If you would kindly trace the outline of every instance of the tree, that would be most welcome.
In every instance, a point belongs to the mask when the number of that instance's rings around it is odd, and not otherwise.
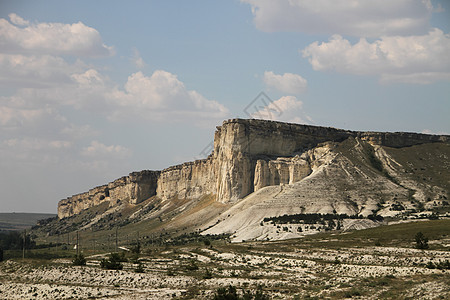
[[[109,259],[102,259],[100,263],[101,267],[106,269],[115,270],[122,270],[123,268],[123,264],[120,262],[124,262],[127,261],[124,255],[124,253],[121,254],[117,253],[112,253],[109,255]]]
[[[415,237],[416,244],[416,248],[419,249],[428,249],[429,247],[428,242],[428,238],[424,236],[422,232],[418,232]]]
[[[237,292],[236,287],[235,287],[231,285],[230,284],[228,288],[218,288],[215,295],[214,294],[213,300],[238,300],[239,298],[237,294]]]
[[[73,260],[72,262],[74,266],[81,266],[86,265],[86,260],[83,254],[81,253],[77,255],[76,255]]]

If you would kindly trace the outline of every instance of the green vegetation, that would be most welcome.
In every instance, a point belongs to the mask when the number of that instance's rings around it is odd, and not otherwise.
[[[429,261],[426,265],[427,268],[432,269],[449,270],[450,268],[450,261],[448,260],[444,261],[440,261],[436,263],[434,263],[431,261]]]
[[[370,163],[372,167],[380,172],[384,172],[384,169],[381,160],[376,157],[375,154],[374,148],[369,144],[366,144],[365,150]]]
[[[18,250],[23,249],[24,241],[24,234],[23,232],[15,231],[11,231],[7,232],[0,232],[0,247],[6,250]],[[36,242],[32,239],[30,234],[26,234],[25,239],[25,249],[30,249],[35,248],[36,244]]]
[[[335,214],[322,214],[318,213],[306,214],[301,213],[289,215],[287,214],[281,216],[273,217],[267,217],[259,224],[262,225],[265,221],[266,223],[270,222],[275,225],[284,224],[318,224],[327,225],[324,230],[331,230],[335,229],[337,230],[341,229],[342,220],[347,219],[363,219],[364,217],[360,215]],[[383,217],[374,213],[366,217],[373,221],[379,222],[383,221]],[[283,231],[288,231],[288,227],[283,227]],[[300,226],[297,230],[301,233],[302,229]]]
[[[199,268],[194,259],[191,259],[187,265],[185,266],[186,270],[191,271],[195,271],[199,269]]]
[[[207,267],[205,270],[204,276],[203,274],[203,279],[209,279],[213,278],[213,274],[212,273]]]
[[[82,272],[96,275],[101,272],[115,276],[132,277],[134,272],[156,274],[162,278],[164,283],[154,289],[166,289],[169,282],[175,282],[179,279],[168,276],[178,276],[189,279],[193,283],[183,291],[171,296],[176,299],[270,299],[342,299],[346,298],[361,299],[371,297],[378,299],[404,299],[410,296],[409,290],[421,287],[425,283],[432,283],[439,287],[450,284],[447,274],[450,264],[449,260],[441,254],[437,256],[431,256],[432,253],[412,250],[399,251],[398,260],[391,255],[397,252],[390,247],[402,247],[415,248],[415,235],[420,232],[431,241],[429,249],[444,249],[450,234],[450,221],[445,219],[398,224],[344,233],[324,233],[297,239],[270,242],[260,241],[241,243],[229,243],[217,240],[212,247],[203,240],[192,239],[189,243],[182,245],[141,245],[133,239],[128,247],[134,251],[128,252],[112,253],[100,262],[101,266],[106,269],[117,270],[126,269],[120,274],[106,273],[93,265],[83,268]],[[71,268],[68,264],[50,260],[42,261],[28,258],[24,261],[20,260],[13,261],[10,268],[4,263],[5,268],[23,269],[24,264],[32,265],[27,270],[51,268]],[[46,249],[31,249],[27,255],[44,255],[45,252],[74,257],[74,250],[64,250],[54,247]],[[120,288],[114,290],[127,289],[130,285],[124,280],[105,283],[109,286],[113,285]],[[300,282],[296,280],[297,271],[314,276],[313,278],[306,277]],[[218,288],[217,282],[229,280],[235,285]],[[402,269],[416,268],[417,273],[402,274]],[[83,256],[91,253],[84,243]],[[376,244],[390,248],[382,249],[372,248]],[[372,273],[378,266],[389,267]],[[258,284],[266,281],[270,283],[258,288]],[[127,259],[135,265],[123,264]],[[348,269],[349,273],[339,279]],[[140,280],[133,279],[133,285]],[[439,291],[440,295],[444,295],[444,291]],[[337,223],[335,219],[325,220],[332,221]],[[352,249],[359,246],[363,249]],[[208,280],[212,278],[220,280]]]
[[[380,172],[388,179],[393,182],[397,184],[399,184],[399,182],[393,177],[392,177],[384,167],[380,159],[375,155],[375,151],[372,145],[371,145],[367,143],[365,147],[365,151],[369,161],[370,165],[375,169]]]
[[[81,253],[77,255],[76,255],[72,261],[72,264],[75,266],[82,266],[86,265],[86,260],[83,254]]]
[[[305,237],[300,240],[300,245],[317,246],[324,246],[323,240],[327,240],[326,246],[333,248],[360,247],[373,245],[377,243],[384,246],[415,247],[415,234],[420,231],[430,240],[439,240],[450,236],[450,219],[443,219],[441,220],[434,220],[411,222],[392,225],[385,225],[373,228],[353,231],[345,234],[322,233]],[[433,245],[432,249],[440,249],[438,245]]]
[[[350,216],[346,214],[324,214],[316,213],[308,214],[298,213],[300,214],[285,215],[274,217],[270,217],[264,218],[263,222],[271,222],[274,224],[316,224],[323,221],[337,220],[350,219],[360,219],[364,217],[355,215]]]
[[[122,270],[123,266],[122,262],[126,262],[127,260],[124,253],[117,253],[115,252],[110,254],[108,259],[102,259],[100,263],[101,267],[106,269],[113,270]]]
[[[422,232],[418,232],[415,237],[416,247],[418,249],[428,249],[429,247],[428,242],[428,238],[424,236]]]
[[[138,265],[135,270],[136,273],[142,273],[146,272],[144,270],[144,265],[140,262],[138,262]]]
[[[258,287],[258,288],[254,294],[250,291],[248,291],[242,290],[242,296],[239,295],[235,286],[230,285],[226,288],[218,288],[212,299],[215,300],[252,300],[250,299],[259,300],[268,300],[269,296],[265,294],[264,293],[261,287]]]

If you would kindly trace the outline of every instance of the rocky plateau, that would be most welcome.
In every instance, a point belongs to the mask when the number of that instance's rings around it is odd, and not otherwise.
[[[60,201],[58,205],[58,219],[72,218],[102,204],[108,205],[103,214],[84,223],[84,229],[94,226],[100,219],[126,208],[134,211],[126,218],[133,222],[158,218],[165,225],[159,227],[169,231],[187,227],[205,234],[230,234],[233,241],[256,240],[275,240],[296,237],[314,233],[327,227],[306,226],[301,219],[291,224],[286,232],[268,219],[285,215],[306,214],[326,214],[335,215],[341,229],[356,229],[377,226],[382,218],[398,219],[418,217],[435,213],[442,207],[447,212],[450,183],[450,137],[446,135],[435,135],[399,132],[362,132],[254,119],[231,119],[216,128],[214,136],[214,149],[206,159],[189,162],[159,171],[146,171],[134,172],[110,183]],[[158,208],[149,211],[149,206]]]

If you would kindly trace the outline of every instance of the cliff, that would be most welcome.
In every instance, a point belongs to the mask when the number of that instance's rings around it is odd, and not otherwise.
[[[308,176],[314,168],[314,163],[320,156],[320,150],[309,151],[324,142],[341,142],[349,138],[357,138],[375,145],[399,148],[433,142],[449,143],[450,137],[415,133],[361,132],[314,126],[250,119],[232,119],[223,122],[222,126],[217,127],[214,137],[214,151],[207,159],[194,161],[171,167],[161,171],[147,171],[135,172],[110,183],[60,201],[58,205],[58,217],[65,218],[107,200],[112,206],[124,201],[134,204],[139,203],[155,195],[165,201],[176,197],[184,199],[193,199],[209,194],[215,195],[216,200],[223,203],[234,202],[264,187],[282,184],[291,184],[299,181]]]
[[[75,195],[63,200],[58,203],[58,217],[61,218],[67,217],[78,213],[86,209],[97,205],[106,201],[110,202],[110,205],[115,205],[122,201],[126,201],[133,204],[137,204],[150,197],[156,194],[157,181],[159,177],[160,171],[149,171],[144,171],[131,173],[127,176],[118,179],[108,184],[93,188],[87,192]]]

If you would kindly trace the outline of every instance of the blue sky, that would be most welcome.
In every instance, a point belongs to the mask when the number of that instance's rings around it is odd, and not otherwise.
[[[201,157],[203,149],[212,141],[215,128],[225,119],[237,117],[258,117],[356,130],[450,133],[450,6],[448,1],[379,0],[375,1],[296,0],[167,1],[16,1],[1,0],[0,5],[0,158],[0,211],[54,212],[60,199],[110,181],[136,170],[159,169]],[[257,108],[248,115],[243,111],[261,92],[265,92],[274,102],[266,107],[256,99]]]

